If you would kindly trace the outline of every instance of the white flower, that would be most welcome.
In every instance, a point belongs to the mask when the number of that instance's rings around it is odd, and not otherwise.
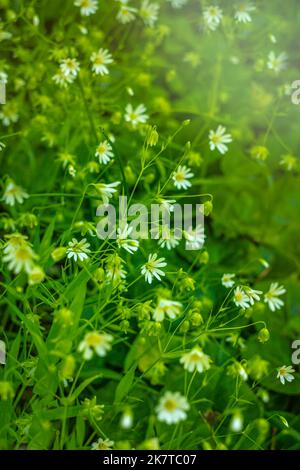
[[[209,6],[204,9],[203,14],[204,21],[207,28],[208,29],[212,31],[216,30],[220,23],[222,19],[223,13],[221,9],[217,6]]]
[[[120,422],[120,427],[123,429],[129,429],[132,427],[133,423],[133,417],[132,413],[130,409],[126,409],[122,415]]]
[[[116,182],[107,184],[101,183],[96,184],[94,185],[96,189],[100,194],[102,198],[104,204],[106,204],[108,203],[110,198],[112,198],[113,194],[117,192],[117,189],[114,189],[121,183],[118,181]]]
[[[73,165],[69,165],[68,170],[68,174],[69,172],[70,176],[74,178],[76,175],[76,170],[74,166]]]
[[[110,143],[106,140],[101,142],[100,142],[96,150],[95,156],[99,158],[99,163],[101,164],[105,164],[109,163],[110,160],[114,158],[114,155],[112,151],[112,147]]]
[[[246,309],[250,307],[250,300],[247,294],[238,286],[234,291],[234,295],[233,300],[236,306],[241,308]]]
[[[24,199],[28,198],[29,196],[22,188],[11,181],[11,183],[10,181],[4,191],[3,198],[4,202],[9,205],[14,206],[16,202],[20,204],[24,203]]]
[[[5,147],[6,149],[6,145],[2,142],[0,142],[0,151],[2,151]]]
[[[128,1],[126,0],[119,0],[121,4],[120,7],[119,11],[117,15],[117,20],[122,24],[126,24],[134,20],[137,12],[137,9],[130,6],[128,6]]]
[[[243,419],[242,415],[238,412],[234,414],[230,423],[230,430],[237,433],[242,431],[244,423],[243,424]]]
[[[62,69],[59,69],[57,74],[55,74],[52,78],[55,83],[63,88],[66,88],[68,84],[70,84],[74,82],[75,78],[75,76],[71,75],[67,75],[67,77]]]
[[[8,240],[4,246],[3,251],[6,254],[10,253],[15,251],[15,249],[28,243],[27,240],[28,237],[18,233],[15,233],[5,236]]]
[[[204,229],[203,225],[199,224],[199,226],[198,224],[194,230],[191,226],[187,231],[184,231],[184,235],[186,240],[186,249],[189,250],[198,250],[202,248],[204,244],[205,238]]]
[[[127,251],[131,254],[138,250],[139,245],[139,241],[130,238],[130,235],[133,229],[133,227],[129,227],[127,223],[123,229],[119,227],[117,231],[118,235],[117,236],[117,245],[121,248],[125,249]]]
[[[98,7],[98,2],[95,0],[75,0],[74,5],[78,7],[80,7],[80,12],[82,16],[88,16],[93,14],[97,11]]]
[[[227,129],[223,126],[219,125],[216,131],[210,130],[209,135],[209,144],[210,148],[212,151],[216,149],[222,154],[224,154],[228,151],[228,147],[225,144],[232,142],[232,138],[230,134],[225,134],[226,130]]]
[[[250,288],[246,288],[246,293],[249,299],[250,305],[254,305],[255,301],[259,301],[260,300],[260,296],[262,293],[262,291],[257,290]]]
[[[165,318],[165,316],[170,317],[168,318],[172,320],[175,319],[181,313],[182,305],[180,302],[170,300],[161,298],[158,302],[153,314],[153,319],[158,322],[162,322]]]
[[[20,242],[19,245],[16,241],[16,243],[8,243],[6,247],[5,255],[3,258],[4,262],[8,263],[8,269],[12,271],[16,274],[19,274],[23,269],[29,274],[33,266],[34,261],[37,257],[29,245],[25,242]]]
[[[176,424],[176,423],[186,419],[187,415],[186,411],[188,411],[190,407],[188,403],[187,399],[178,392],[173,392],[167,391],[164,395],[160,400],[158,405],[156,408],[157,416],[159,421],[165,422],[168,424]]]
[[[192,186],[191,182],[188,180],[194,176],[194,175],[188,167],[179,165],[177,169],[173,172],[172,179],[174,183],[174,186],[178,189],[183,189],[185,190]]]
[[[91,448],[93,450],[112,450],[113,446],[114,446],[114,442],[108,439],[103,440],[102,438],[99,438],[97,441],[92,443]]]
[[[141,270],[141,274],[145,276],[145,281],[151,284],[154,276],[158,281],[162,280],[160,276],[165,276],[165,273],[160,269],[158,269],[164,267],[168,264],[165,262],[165,258],[158,258],[157,260],[157,254],[155,253],[149,255],[148,260],[142,267]]]
[[[271,51],[268,56],[268,58],[267,67],[271,70],[272,70],[276,73],[278,73],[286,68],[287,64],[286,65],[287,58],[287,54],[284,52],[280,53],[277,57],[273,51]]]
[[[271,283],[271,285],[268,292],[264,294],[264,299],[265,303],[267,303],[271,311],[276,311],[274,310],[279,309],[285,304],[282,300],[277,297],[286,293],[286,289],[282,286],[280,286],[276,281],[275,283]]]
[[[235,274],[227,273],[228,274],[223,274],[222,279],[221,281],[223,286],[227,288],[232,288],[235,283],[235,281],[233,279],[235,278]]]
[[[186,4],[188,0],[167,0],[170,4],[171,2],[171,6],[176,9],[180,8]]]
[[[165,199],[163,198],[158,198],[158,204],[160,204],[160,206],[163,212],[167,213],[174,212],[174,205],[176,202],[176,200]]]
[[[135,127],[140,123],[144,124],[148,120],[148,116],[146,113],[146,109],[144,105],[142,104],[139,105],[134,109],[130,103],[126,107],[125,112],[125,116],[124,116],[126,121],[131,123],[133,127]]]
[[[293,374],[291,373],[295,372],[295,371],[292,366],[285,366],[285,365],[281,367],[276,370],[278,371],[277,378],[279,378],[281,383],[284,385],[285,383],[285,381],[290,382],[292,382],[294,379],[295,378]]]
[[[73,78],[77,76],[80,69],[80,66],[77,60],[73,58],[69,58],[62,60],[60,63],[60,69],[65,76],[65,77],[69,77],[69,76],[73,77]]]
[[[81,262],[82,261],[88,258],[88,253],[90,253],[89,249],[90,245],[91,244],[87,243],[85,238],[78,242],[76,238],[73,238],[68,244],[69,248],[67,248],[66,252],[69,259],[73,258],[76,263],[78,258]]]
[[[96,74],[104,75],[109,74],[109,71],[106,65],[110,64],[114,62],[112,56],[108,50],[106,49],[100,48],[97,52],[93,52],[90,59],[93,65],[92,66],[92,71]]]
[[[256,8],[252,3],[244,2],[239,5],[235,13],[234,17],[237,22],[246,23],[251,22],[252,20],[250,13],[256,9]]]
[[[78,351],[83,353],[84,360],[90,360],[93,356],[94,352],[100,357],[106,356],[107,352],[111,350],[111,342],[113,341],[113,337],[110,334],[94,332],[90,332],[85,335],[84,340],[79,343]]]
[[[150,3],[149,0],[143,0],[142,4],[140,8],[139,13],[145,24],[147,26],[153,27],[158,18],[159,5],[156,3]]]
[[[236,363],[236,369],[239,376],[241,377],[243,381],[247,381],[248,377],[248,375],[244,367],[241,363]]]
[[[196,370],[200,373],[204,372],[210,368],[210,363],[212,362],[209,356],[204,353],[199,347],[195,347],[189,352],[183,355],[180,360],[180,363],[182,363],[185,369],[189,372],[193,372]]]
[[[167,225],[163,227],[162,232],[161,238],[159,239],[158,244],[161,248],[166,248],[170,250],[176,247],[179,243],[179,237],[175,237],[174,230],[170,230],[168,226]]]

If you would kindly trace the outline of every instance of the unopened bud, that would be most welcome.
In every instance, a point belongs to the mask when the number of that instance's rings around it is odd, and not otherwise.
[[[264,328],[260,330],[258,334],[258,338],[259,342],[264,343],[268,341],[270,337],[270,334],[268,329],[266,328]]]
[[[59,247],[55,249],[54,249],[52,253],[51,254],[52,259],[56,262],[60,261],[61,260],[65,257],[66,253],[66,248],[64,247]]]

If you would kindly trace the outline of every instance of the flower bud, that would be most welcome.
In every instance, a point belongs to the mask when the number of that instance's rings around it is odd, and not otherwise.
[[[180,333],[187,333],[189,331],[190,327],[190,322],[187,320],[185,320],[180,327]]]
[[[151,126],[153,127],[149,127],[149,129],[146,144],[151,147],[156,145],[158,143],[159,135],[156,129],[156,126]]]
[[[28,281],[29,285],[39,284],[40,283],[44,280],[45,276],[45,274],[42,268],[38,266],[34,266],[30,272],[28,276]]]
[[[203,212],[205,216],[209,216],[211,213],[213,209],[213,205],[212,201],[207,201],[204,203]]]
[[[133,416],[132,412],[130,408],[126,408],[123,413],[121,418],[120,423],[121,428],[125,429],[129,429],[132,427],[133,423]]]
[[[192,326],[200,326],[203,322],[203,318],[201,314],[196,312],[195,312],[191,315],[190,319]]]
[[[67,355],[64,360],[60,371],[60,376],[62,380],[69,380],[73,378],[75,370],[76,363],[74,357],[71,355]]]
[[[264,343],[268,341],[270,337],[270,334],[268,329],[266,328],[264,328],[260,330],[258,334],[258,338],[259,342]]]
[[[1,400],[6,401],[14,398],[14,391],[11,383],[7,381],[0,381],[0,396]]]
[[[66,248],[64,247],[58,247],[52,251],[51,256],[55,263],[61,260],[65,257],[66,253]]]
[[[199,256],[199,263],[202,264],[208,264],[209,260],[209,254],[206,250],[202,252]]]

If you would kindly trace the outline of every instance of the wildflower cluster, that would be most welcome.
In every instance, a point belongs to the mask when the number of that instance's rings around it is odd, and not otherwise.
[[[297,73],[298,50],[291,48],[299,31],[292,7],[282,8],[282,2],[200,2],[196,0],[59,0],[20,3],[0,0],[0,82],[6,85],[6,104],[0,104],[1,275],[0,380],[0,446],[6,449],[84,449],[88,450],[175,449],[243,449],[298,448],[300,429],[297,402],[291,398],[299,392],[298,366],[292,362],[290,346],[299,331],[299,172],[297,108],[291,104],[291,84]],[[116,209],[115,236],[99,237],[108,225],[105,215],[113,205]],[[191,208],[191,220],[178,230],[174,223],[184,206]],[[156,224],[148,216],[154,204],[160,208]],[[127,222],[116,224],[125,209]],[[126,208],[117,205],[123,195],[126,199]],[[204,225],[199,223],[198,216],[204,217]]]

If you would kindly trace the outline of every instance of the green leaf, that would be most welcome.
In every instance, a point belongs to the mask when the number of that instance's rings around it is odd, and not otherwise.
[[[114,402],[116,403],[120,403],[128,394],[133,383],[135,375],[135,367],[131,367],[133,368],[129,369],[119,383],[116,389]]]

